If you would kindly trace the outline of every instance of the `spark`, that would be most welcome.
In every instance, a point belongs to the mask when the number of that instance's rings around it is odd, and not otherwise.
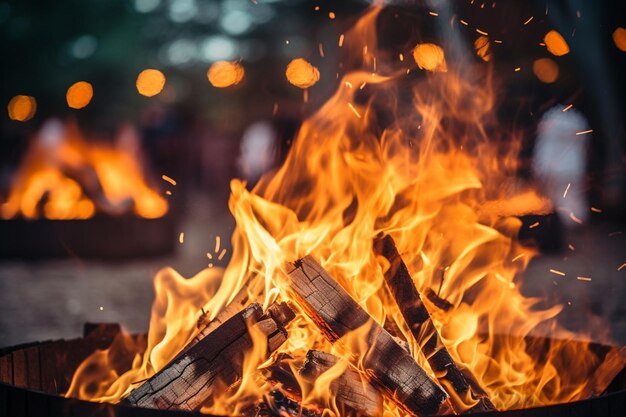
[[[288,45],[289,44],[289,40],[287,40],[284,42]]]
[[[494,40],[495,43],[501,44],[504,42],[501,40]]]
[[[480,35],[488,36],[488,33],[477,28],[478,29],[475,29],[477,33],[482,34]]]
[[[104,310],[104,307],[103,306],[99,306],[99,310],[102,311]]]
[[[321,43],[319,43],[318,46],[320,56],[323,58],[324,56],[323,44]]]
[[[623,270],[622,269],[626,267],[626,262],[624,263],[619,267],[616,269],[619,271]]]
[[[179,243],[182,244],[184,243],[184,232],[181,232],[179,236]]]
[[[462,19],[460,19],[460,23],[461,23],[466,26],[468,26],[468,23]]]
[[[439,14],[437,12],[429,11],[429,15],[434,16],[439,16]]]
[[[169,182],[171,185],[176,186],[176,181],[170,177],[166,175],[162,175],[162,179],[165,181]]]
[[[584,281],[592,281],[592,278],[591,277],[577,276],[577,280]]]
[[[367,85],[367,83],[365,80],[359,87],[360,91],[361,90]]]
[[[527,25],[528,24],[533,20],[534,16],[531,16],[529,19],[524,22],[524,25]]]
[[[529,225],[529,229],[535,228],[539,226],[540,224],[541,223],[537,221],[537,222],[532,223],[534,224]]]
[[[212,268],[214,266],[213,263],[209,263],[208,266],[210,268]]]
[[[569,215],[570,219],[575,222],[579,224],[583,224],[583,221],[579,218],[575,216],[573,212],[572,211]]]
[[[561,276],[565,276],[566,274],[563,272],[553,269],[549,269],[550,272]]]
[[[514,70],[514,72],[519,72],[521,69],[521,67],[516,67]]]
[[[616,232],[612,232],[608,234],[608,237],[612,237],[615,236],[620,235],[624,232],[620,231],[614,231]]]
[[[219,235],[217,236],[216,237],[216,241],[215,248],[214,252],[217,253],[219,251],[220,247],[221,239]]]
[[[571,184],[572,183],[568,183],[566,188],[563,194],[563,198],[565,199],[570,188]]]
[[[165,193],[166,195],[171,196],[172,194],[173,193],[169,190],[166,190]]]
[[[278,103],[274,103],[273,109],[272,111],[272,115],[275,116],[277,114],[279,107]]]
[[[561,111],[565,112],[569,110],[573,107],[573,104],[570,104]]]
[[[367,55],[368,51],[368,47],[366,44],[363,48],[363,55]]]
[[[206,253],[208,254],[206,254],[209,260],[210,258],[211,260],[213,259],[213,255],[209,252]]]
[[[588,130],[577,132],[576,133],[577,136],[588,134],[594,132],[592,131],[594,130],[590,129]]]
[[[334,12],[330,11],[328,15],[331,20],[334,20],[336,16]]]
[[[520,259],[526,255],[525,253],[520,253],[520,254],[514,257],[511,261],[512,262],[514,262]]]
[[[568,244],[568,248],[572,251],[576,250],[575,249],[574,245],[570,244]]]
[[[353,86],[351,82],[347,81],[344,82],[344,83],[346,87],[350,88],[351,90],[353,87]]]
[[[399,58],[401,62],[404,61],[404,57],[402,53],[400,53],[399,56]]]
[[[218,256],[218,260],[222,260],[225,255],[227,251],[225,248],[223,249],[222,250]]]
[[[602,213],[602,210],[598,208],[594,207],[592,207],[589,209],[593,212],[600,213]]]
[[[320,10],[320,6],[318,5],[319,6],[315,6],[314,9],[315,11],[319,11]]]
[[[356,115],[360,120],[361,116],[354,106],[353,107],[352,103],[348,103],[349,108],[350,108],[355,115]]]
[[[339,38],[338,45],[341,48],[343,46],[344,38],[345,38],[344,34],[341,34]]]

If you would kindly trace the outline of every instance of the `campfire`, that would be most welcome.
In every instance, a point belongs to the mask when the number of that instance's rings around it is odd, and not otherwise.
[[[424,42],[398,55],[377,47],[375,27],[380,8],[372,8],[339,41],[355,68],[345,73],[334,96],[302,124],[283,166],[263,177],[251,191],[242,181],[232,180],[229,207],[238,224],[232,236],[233,255],[226,269],[210,268],[187,280],[171,269],[163,269],[155,278],[155,296],[147,338],[120,333],[109,348],[95,351],[77,368],[66,397],[138,407],[195,411],[216,415],[298,415],[427,416],[517,409],[575,401],[601,395],[624,365],[624,349],[593,350],[586,334],[567,331],[555,320],[563,306],[541,307],[541,300],[525,297],[520,290],[523,271],[537,251],[517,241],[522,215],[552,213],[551,203],[531,184],[517,178],[521,133],[504,129],[496,118],[498,81],[486,58],[491,39],[481,32],[477,61],[463,61],[436,43]],[[1,212],[3,216],[78,218],[131,207],[138,216],[159,217],[168,209],[165,201],[138,179],[132,158],[108,148],[87,148],[70,128],[71,137],[52,157],[33,150]],[[305,70],[316,79],[325,75],[307,63]],[[88,186],[95,171],[100,187]],[[124,366],[127,353],[134,355],[131,366]],[[128,186],[122,192],[109,185]]]
[[[54,220],[88,219],[96,215],[120,216],[130,214],[149,219],[159,218],[165,215],[168,209],[168,203],[147,181],[144,173],[143,158],[138,137],[130,126],[121,131],[113,145],[85,140],[75,123],[62,124],[59,120],[51,120],[46,123],[34,139],[14,177],[6,200],[0,204],[0,218],[5,219],[23,218],[30,219],[44,218]]]

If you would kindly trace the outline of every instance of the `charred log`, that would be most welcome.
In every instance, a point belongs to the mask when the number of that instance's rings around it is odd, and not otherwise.
[[[471,387],[478,384],[474,381],[470,384],[445,347],[417,290],[405,264],[399,254],[392,238],[388,235],[375,240],[374,246],[376,252],[386,258],[390,264],[389,268],[384,272],[385,281],[397,304],[408,327],[440,383],[450,394],[453,407],[458,414],[496,410],[482,389],[478,390]]]
[[[330,341],[334,342],[351,332],[361,328],[366,331],[364,337],[367,351],[362,353],[360,362],[371,381],[380,388],[394,401],[412,415],[425,416],[444,414],[450,411],[446,393],[438,384],[434,382],[406,351],[398,344],[390,334],[371,318],[367,312],[361,308],[329,273],[311,257],[307,256],[288,267],[291,290],[300,305]]]
[[[259,304],[252,304],[226,321],[190,348],[185,350],[161,370],[131,393],[122,403],[146,408],[196,410],[204,404],[210,404],[210,398],[219,382],[228,385],[236,383],[241,377],[244,355],[254,345],[250,330],[253,328],[265,336],[267,343],[267,352],[271,353],[285,341],[288,336],[283,326],[295,317],[286,303],[271,305],[266,315]]]

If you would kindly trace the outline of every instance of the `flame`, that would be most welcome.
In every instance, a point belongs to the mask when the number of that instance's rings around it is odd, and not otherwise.
[[[51,121],[44,126],[32,144],[14,177],[7,200],[0,204],[0,218],[9,219],[20,216],[30,219],[42,217],[50,219],[85,219],[93,216],[99,210],[115,215],[133,212],[141,218],[161,218],[167,212],[168,203],[145,182],[140,164],[141,157],[133,135],[121,135],[115,146],[88,143],[84,140],[75,124],[70,123],[63,127],[58,121]]]
[[[535,253],[533,249],[521,245],[516,238],[521,222],[516,216],[550,211],[549,202],[516,178],[521,135],[502,128],[497,121],[496,83],[487,64],[447,67],[441,46],[421,44],[413,51],[419,66],[430,71],[412,85],[412,102],[389,101],[407,84],[400,82],[406,71],[397,60],[383,61],[384,53],[377,50],[374,27],[379,8],[372,8],[344,38],[355,68],[339,82],[337,92],[320,110],[303,123],[283,166],[263,178],[251,192],[241,180],[232,180],[229,206],[237,225],[232,237],[233,252],[230,264],[220,274],[211,268],[186,281],[169,269],[156,276],[156,296],[146,351],[141,361],[115,380],[102,381],[79,369],[67,395],[95,401],[117,401],[132,390],[130,382],[146,379],[172,359],[195,333],[195,323],[202,307],[212,318],[242,290],[266,307],[275,300],[292,301],[285,286],[285,263],[311,253],[379,324],[390,323],[400,330],[419,364],[432,373],[395,304],[385,289],[383,271],[388,265],[372,251],[373,239],[381,233],[391,234],[421,293],[432,287],[452,306],[446,311],[426,301],[436,327],[455,361],[470,370],[498,409],[510,409],[570,401],[589,396],[592,390],[591,376],[600,363],[584,342],[568,343],[586,336],[561,329],[555,319],[563,307],[541,308],[539,299],[522,296],[519,276]],[[309,349],[324,350],[347,360],[362,371],[368,328],[363,325],[331,346],[307,315],[300,312],[288,326],[289,338],[274,354],[285,353],[302,360]],[[269,384],[258,374],[265,351],[255,343],[238,388],[225,390],[204,411],[229,415],[262,398]],[[303,402],[325,407],[329,415],[340,415],[330,384],[347,365],[343,360],[311,386],[301,382]],[[85,361],[90,367],[107,366],[112,351],[93,355]],[[393,402],[386,398],[383,411],[386,416],[405,415]],[[543,345],[528,338],[543,328],[553,336]],[[377,56],[380,74],[372,76],[373,56]],[[98,389],[85,396],[83,387],[96,384]],[[367,95],[356,86],[369,84]]]

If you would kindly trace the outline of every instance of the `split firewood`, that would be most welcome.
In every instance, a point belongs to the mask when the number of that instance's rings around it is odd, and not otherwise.
[[[362,338],[367,349],[360,358],[356,358],[370,380],[389,396],[398,405],[414,416],[427,416],[451,413],[447,394],[394,339],[388,332],[372,319],[369,315],[341,286],[327,271],[311,257],[307,256],[288,266],[291,291],[309,317],[316,323],[324,335],[333,343],[357,329],[366,330],[366,334]]]
[[[454,410],[459,414],[488,411],[496,409],[482,389],[478,390],[471,387],[478,384],[472,380],[471,384],[453,359],[443,343],[419,294],[404,262],[399,254],[392,238],[388,235],[377,239],[374,243],[375,251],[387,259],[391,265],[384,274],[386,284],[393,296],[399,308],[406,323],[439,382],[449,392]]]
[[[383,402],[382,397],[377,389],[372,386],[368,381],[364,381],[358,371],[351,364],[346,364],[346,368],[343,373],[330,383],[330,391],[334,395],[342,415],[348,414],[352,411],[358,415],[375,417],[383,415]],[[310,383],[314,383],[320,376],[340,361],[337,357],[329,353],[313,350],[307,352],[305,363],[299,372],[302,377]],[[345,407],[346,414],[340,409]]]
[[[199,409],[203,405],[210,405],[210,398],[218,386],[234,384],[241,378],[244,356],[253,346],[252,329],[262,334],[267,339],[267,354],[274,352],[287,338],[287,333],[283,326],[294,318],[294,313],[286,303],[274,304],[268,308],[268,312],[264,314],[260,305],[255,303],[249,306],[223,323],[217,328],[190,348],[185,350],[161,370],[145,382],[122,401],[123,404],[160,409],[177,409],[191,411]]]

